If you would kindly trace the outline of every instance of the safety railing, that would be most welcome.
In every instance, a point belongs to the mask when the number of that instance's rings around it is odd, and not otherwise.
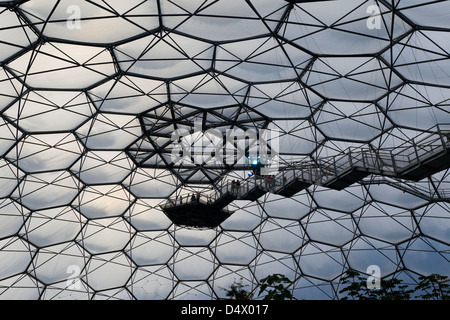
[[[352,147],[342,154],[318,159],[316,163],[310,160],[298,162],[270,177],[261,177],[254,175],[245,179],[240,179],[238,183],[227,180],[220,184],[216,190],[208,194],[200,193],[169,198],[164,205],[165,208],[192,203],[196,201],[205,204],[213,204],[226,197],[241,199],[258,188],[267,192],[275,192],[289,185],[296,180],[311,184],[322,185],[333,179],[337,179],[350,170],[358,170],[384,176],[398,177],[401,172],[411,166],[417,165],[436,154],[450,151],[450,124],[439,124],[396,147],[373,149]],[[450,198],[450,190],[440,190],[440,196]]]
[[[364,185],[384,184],[391,186],[400,190],[414,195],[420,197],[424,199],[437,200],[442,199],[446,200],[450,199],[450,188],[444,188],[440,187],[436,190],[432,186],[428,185],[428,187],[417,183],[406,183],[399,181],[392,180],[385,178],[381,178],[377,179],[373,179],[366,181],[360,182]]]
[[[410,166],[419,164],[430,157],[450,149],[450,124],[440,124],[415,137],[396,147],[374,149],[370,148],[362,148],[352,147],[342,154],[319,159],[316,166],[320,174],[313,177],[312,181],[316,184],[323,184],[332,179],[338,179],[341,174],[353,169],[357,169],[371,173],[389,176],[397,176],[404,169]],[[294,170],[310,166],[313,162],[307,161],[298,163],[293,166]]]

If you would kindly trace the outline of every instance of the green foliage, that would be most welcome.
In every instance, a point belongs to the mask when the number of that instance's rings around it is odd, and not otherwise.
[[[367,287],[367,280],[358,272],[354,270],[348,270],[345,276],[342,280],[342,284],[348,284],[345,288],[338,292],[348,294],[340,300],[347,300],[351,299],[358,300],[407,300],[411,299],[412,294],[418,291],[423,292],[420,294],[415,296],[415,298],[428,300],[432,299],[437,300],[448,300],[450,296],[449,291],[449,285],[443,283],[447,278],[447,277],[434,274],[424,277],[419,277],[420,283],[413,289],[408,289],[409,286],[402,284],[402,280],[394,278],[385,280],[381,280],[381,285],[379,289],[371,289]]]
[[[244,279],[240,278],[239,282],[234,281],[233,284],[231,284],[229,289],[220,288],[226,292],[226,296],[231,299],[236,300],[250,300],[253,298],[253,294],[243,288],[248,287],[248,285],[244,285],[242,281]]]
[[[348,295],[340,299],[343,300],[347,300],[351,299],[358,300],[370,300],[375,298],[372,296],[372,292],[367,288],[366,281],[360,274],[360,273],[354,270],[348,269],[346,273],[341,282],[344,285],[348,285],[343,289],[338,292],[341,293],[345,293]]]
[[[419,277],[419,283],[411,290],[408,285],[403,284],[401,279],[394,278],[381,280],[381,284],[379,289],[372,289],[367,287],[367,278],[355,270],[349,269],[343,278],[341,283],[347,286],[338,292],[346,295],[340,299],[342,300],[409,300],[415,294],[414,298],[428,300],[450,300],[450,284],[445,283],[449,277],[436,274]],[[259,297],[266,291],[266,295],[262,298],[265,300],[295,300],[288,288],[292,283],[290,279],[281,274],[272,274],[260,280]],[[245,289],[249,285],[244,285],[241,278],[238,283],[235,281],[228,289],[224,289],[228,298],[238,300],[249,300],[253,299],[253,294]]]
[[[428,276],[423,276],[419,277],[419,282],[415,289],[417,291],[426,292],[419,295],[415,297],[426,300],[450,300],[450,285],[446,284],[447,276],[443,276],[436,274],[432,274]]]
[[[295,299],[287,288],[288,286],[292,284],[292,281],[285,276],[280,274],[274,274],[266,277],[260,281],[261,283],[259,294],[260,296],[267,289],[267,295],[262,299],[267,300],[291,300]]]
[[[261,285],[260,286],[259,296],[267,290],[267,294],[262,298],[265,300],[291,300],[295,299],[287,288],[293,282],[285,276],[280,274],[274,274],[268,276],[260,281]],[[220,288],[225,291],[228,298],[236,300],[250,300],[253,298],[253,294],[245,289],[248,285],[244,285],[241,278],[238,282],[234,281],[234,282],[228,289]]]
[[[345,277],[343,279],[342,284],[349,284],[345,288],[339,291],[341,293],[347,293],[347,295],[340,300],[346,300],[350,299],[359,300],[409,300],[411,296],[412,290],[407,290],[408,286],[406,285],[401,285],[402,280],[393,278],[391,279],[381,281],[381,285],[379,289],[372,289],[367,287],[367,280],[356,271],[354,270],[348,270]]]

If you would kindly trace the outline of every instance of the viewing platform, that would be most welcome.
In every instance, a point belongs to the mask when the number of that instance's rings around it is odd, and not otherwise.
[[[231,181],[223,181],[216,190],[209,194],[198,193],[184,198],[170,198],[162,208],[167,215],[176,225],[201,228],[213,228],[219,225],[233,213],[225,208],[235,200],[244,200],[255,201],[268,192],[286,197],[291,197],[312,185],[317,185],[336,190],[342,190],[370,175],[376,175],[414,181],[418,181],[442,170],[450,168],[450,126],[441,124],[421,134],[398,146],[378,149],[368,148],[351,148],[342,154],[331,157],[319,158],[317,162],[307,161],[292,164],[288,167],[282,168],[276,175],[266,176],[253,175],[244,179]]]

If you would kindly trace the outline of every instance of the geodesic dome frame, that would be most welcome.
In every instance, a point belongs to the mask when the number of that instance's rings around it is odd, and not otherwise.
[[[306,3],[277,0],[237,1],[138,0],[134,1],[25,0],[0,2],[0,157],[0,297],[38,299],[75,298],[79,299],[102,298],[141,299],[224,298],[223,288],[241,277],[254,288],[263,276],[279,272],[294,280],[292,290],[296,297],[338,299],[339,279],[348,267],[364,272],[369,265],[379,265],[384,277],[396,276],[413,283],[420,274],[439,273],[448,275],[449,213],[448,170],[444,170],[417,182],[372,175],[338,192],[315,184],[289,198],[267,193],[255,201],[238,200],[229,205],[234,214],[215,229],[200,230],[174,225],[159,207],[171,196],[211,191],[221,179],[241,179],[247,175],[248,166],[177,165],[171,162],[172,132],[181,127],[192,133],[197,122],[203,128],[257,130],[272,127],[280,131],[280,156],[284,163],[340,155],[349,147],[369,147],[375,150],[399,145],[438,124],[449,123],[449,1],[333,1]]]

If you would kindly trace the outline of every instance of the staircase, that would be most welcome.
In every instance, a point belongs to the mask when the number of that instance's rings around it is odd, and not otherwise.
[[[195,200],[186,198],[184,203],[171,197],[161,209],[174,221],[178,221],[181,225],[196,227],[202,226],[207,227],[213,227],[218,225],[233,213],[225,209],[230,203],[236,200],[247,200],[254,201],[268,192],[286,197],[290,197],[312,185],[318,185],[332,189],[341,190],[372,174],[387,177],[418,181],[442,170],[450,168],[450,125],[440,124],[399,146],[388,148],[375,149],[367,148],[351,148],[342,154],[333,157],[321,158],[316,162],[304,161],[292,164],[273,176],[253,176],[240,180],[239,187],[226,180],[214,193],[208,195],[198,194]],[[209,221],[207,226],[202,220]],[[216,216],[213,220],[211,215]]]

